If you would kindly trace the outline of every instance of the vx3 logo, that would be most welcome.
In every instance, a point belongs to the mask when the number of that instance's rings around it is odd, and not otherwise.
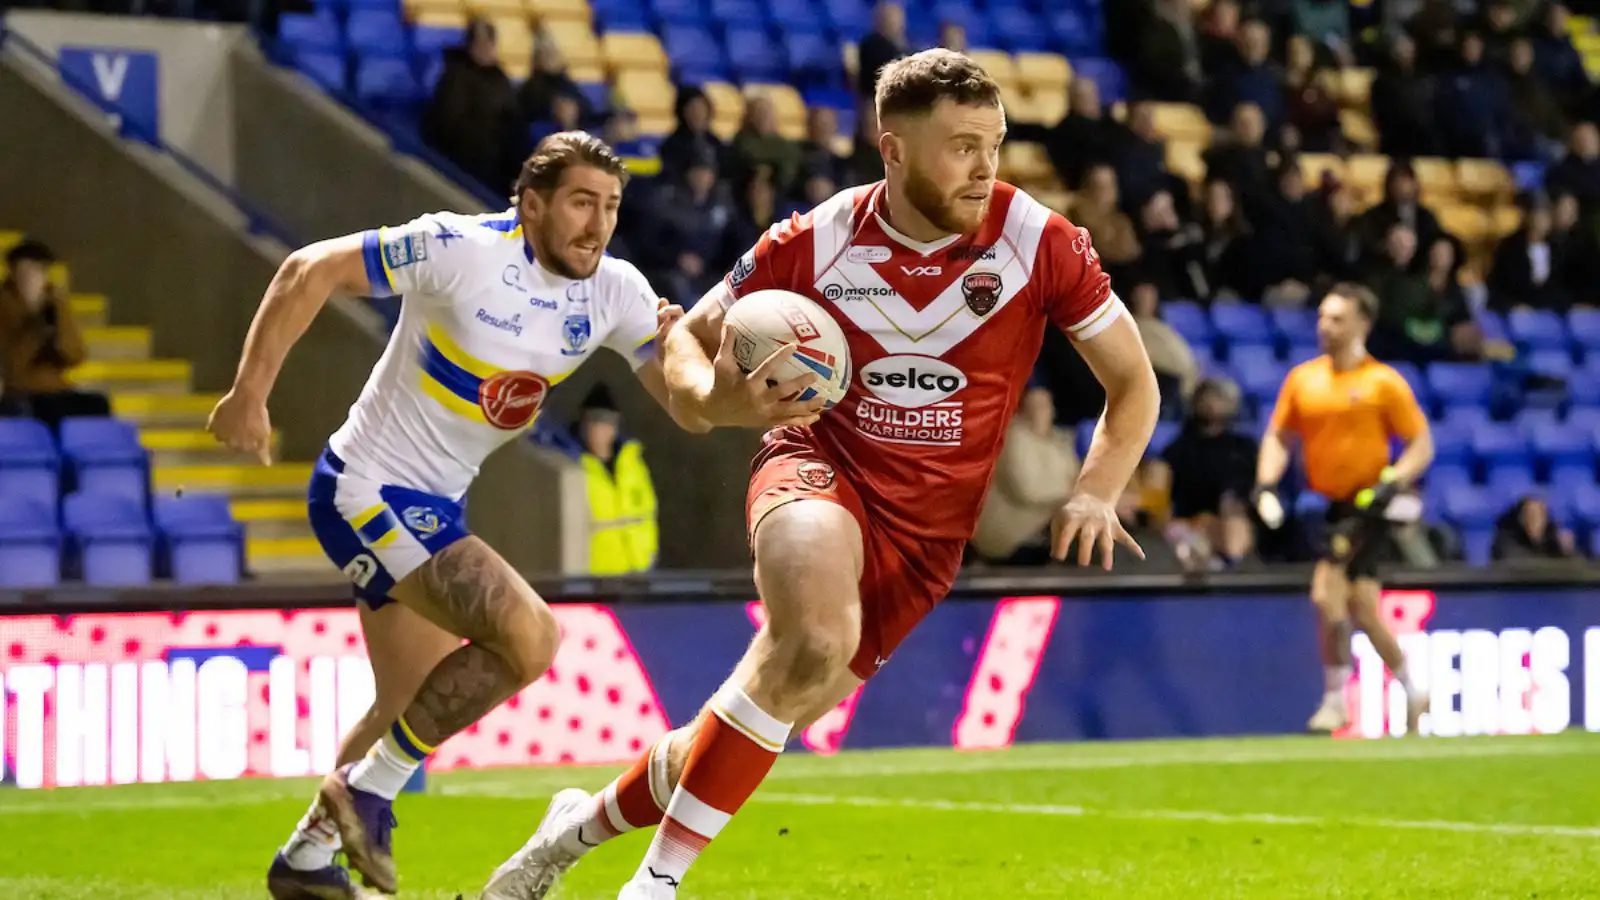
[[[942,274],[942,266],[923,266],[915,267],[902,265],[901,270],[905,275],[914,277],[925,276],[938,276]]]

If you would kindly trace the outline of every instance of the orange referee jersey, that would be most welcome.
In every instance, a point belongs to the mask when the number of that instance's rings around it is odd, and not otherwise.
[[[1272,430],[1293,432],[1300,435],[1309,488],[1335,501],[1349,501],[1363,488],[1374,485],[1390,461],[1390,439],[1396,436],[1409,443],[1424,432],[1427,420],[1407,382],[1393,368],[1368,356],[1351,370],[1335,371],[1330,356],[1324,355],[1294,367],[1284,382],[1269,426]]]

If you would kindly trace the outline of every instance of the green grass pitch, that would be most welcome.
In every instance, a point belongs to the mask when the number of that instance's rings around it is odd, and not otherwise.
[[[1366,743],[1291,738],[1034,746],[981,754],[921,750],[848,753],[830,759],[791,754],[691,872],[681,895],[688,900],[1103,898],[1449,898],[1600,898],[1600,735],[1571,733],[1552,737],[1394,740]],[[310,780],[73,789],[39,793],[0,788],[0,898],[12,900],[188,900],[265,897],[264,867],[310,800]],[[428,794],[402,796],[396,840],[403,897],[448,900],[460,892],[473,899],[486,876],[534,827],[552,790],[571,785],[598,789],[614,772],[600,769],[541,769],[450,774],[431,778]],[[555,896],[559,900],[611,900],[639,860],[649,836],[636,833],[608,844],[585,859]]]

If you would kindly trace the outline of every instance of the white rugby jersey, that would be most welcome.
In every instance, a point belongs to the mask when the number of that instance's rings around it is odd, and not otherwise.
[[[636,368],[652,356],[656,326],[656,294],[632,263],[606,256],[593,277],[578,281],[558,276],[537,263],[513,210],[479,217],[444,212],[425,215],[403,226],[365,232],[363,252],[374,295],[403,295],[398,325],[345,423],[328,441],[351,475],[456,499],[464,495],[486,456],[531,427],[550,388],[563,380],[600,346],[611,347]]]

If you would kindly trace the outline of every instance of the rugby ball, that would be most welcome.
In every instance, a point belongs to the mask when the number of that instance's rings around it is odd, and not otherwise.
[[[808,372],[817,374],[817,380],[793,399],[805,401],[821,396],[829,408],[843,399],[850,387],[851,365],[847,340],[838,323],[821,305],[797,293],[774,289],[754,292],[740,299],[729,308],[726,318],[733,344],[732,353],[741,370],[748,374],[785,345],[796,344],[795,354],[776,370],[769,384],[790,380]]]

